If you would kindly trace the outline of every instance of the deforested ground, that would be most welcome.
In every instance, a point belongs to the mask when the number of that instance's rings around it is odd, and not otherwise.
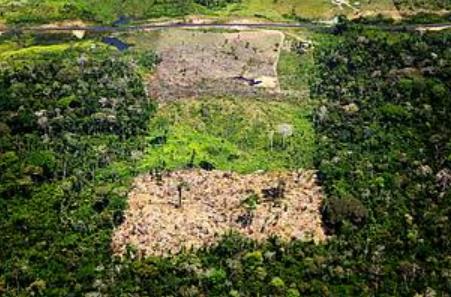
[[[183,30],[169,30],[159,37],[155,46],[161,60],[150,80],[149,89],[152,96],[161,100],[171,100],[204,96],[230,95],[245,96],[263,96],[267,94],[276,94],[280,92],[279,84],[277,76],[277,64],[281,47],[284,40],[284,34],[279,31],[266,30],[226,32]]]
[[[262,241],[275,235],[286,241],[295,239],[323,241],[325,237],[321,224],[320,207],[322,200],[322,192],[316,181],[315,171],[277,172],[257,173],[242,175],[233,172],[196,170],[183,170],[163,174],[143,175],[136,178],[132,190],[129,194],[129,207],[125,214],[125,222],[115,230],[112,241],[112,249],[119,254],[123,254],[128,244],[137,249],[141,256],[158,255],[165,255],[195,248],[211,246],[229,232],[236,232],[255,240]]]

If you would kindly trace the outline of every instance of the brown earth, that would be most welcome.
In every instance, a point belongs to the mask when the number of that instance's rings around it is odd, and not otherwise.
[[[133,189],[129,195],[129,208],[126,212],[124,223],[115,230],[112,241],[112,248],[115,253],[120,255],[125,252],[127,245],[135,246],[140,256],[157,255],[165,255],[178,252],[183,249],[196,248],[213,245],[225,234],[231,231],[237,232],[254,240],[263,240],[271,236],[278,236],[284,240],[295,239],[321,241],[326,238],[322,228],[319,208],[322,200],[322,192],[316,181],[316,173],[312,171],[257,173],[242,175],[233,172],[196,170],[183,170],[166,174],[160,177],[149,175],[143,175],[136,178]],[[182,206],[179,206],[179,192],[181,188]],[[284,193],[277,198],[277,190]]]
[[[210,95],[226,95],[231,94],[245,96],[276,94],[280,92],[276,69],[281,46],[284,40],[284,34],[278,31],[268,30],[251,31],[209,30],[200,31],[196,30],[169,30],[159,37],[155,48],[162,60],[151,79],[149,85],[150,94],[161,100],[169,100]],[[259,81],[254,85],[250,84],[252,80]]]

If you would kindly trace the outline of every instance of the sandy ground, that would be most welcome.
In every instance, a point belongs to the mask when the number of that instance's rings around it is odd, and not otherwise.
[[[167,100],[208,95],[222,95],[226,94],[249,95],[276,94],[280,92],[276,68],[281,46],[283,45],[284,37],[283,33],[273,30],[243,31],[216,30],[169,30],[161,35],[156,44],[156,50],[162,60],[155,73],[150,80],[149,88],[153,96],[162,100]],[[251,85],[248,80],[254,80],[260,83]]]
[[[430,31],[439,31],[444,30],[451,29],[451,26],[449,25],[443,25],[445,26],[430,27],[426,27],[418,26],[416,30],[421,32]]]
[[[92,24],[85,22],[81,20],[64,20],[66,21],[52,22],[54,23],[44,24],[36,27],[41,29],[52,28],[73,27],[78,27],[83,28],[92,25]],[[72,30],[72,34],[77,38],[79,39],[83,39],[87,31],[83,30]],[[48,33],[60,33],[60,31],[56,30],[49,30]]]
[[[413,10],[411,10],[407,8],[403,9],[402,8],[400,12],[403,17],[408,17],[413,16],[419,14],[434,14],[443,16],[449,14],[451,11],[446,9],[436,10],[425,9],[417,8]]]
[[[166,174],[160,179],[150,175],[143,175],[136,178],[133,189],[129,195],[129,208],[126,212],[124,223],[115,230],[112,241],[112,249],[117,254],[123,254],[128,245],[135,246],[140,256],[157,255],[165,255],[178,252],[182,249],[197,248],[214,244],[224,234],[232,230],[256,240],[263,240],[274,234],[285,240],[298,239],[321,241],[325,239],[319,210],[322,198],[321,188],[316,184],[316,176],[314,171],[258,173],[243,175],[225,171],[184,170]],[[268,189],[280,189],[284,188],[282,197],[272,198],[268,195]],[[179,191],[181,187],[182,203],[179,208]]]
[[[63,20],[65,21],[54,22],[37,26],[37,28],[51,28],[70,27],[82,27],[80,28],[86,27],[92,25],[92,23],[88,23],[84,21],[80,20]]]

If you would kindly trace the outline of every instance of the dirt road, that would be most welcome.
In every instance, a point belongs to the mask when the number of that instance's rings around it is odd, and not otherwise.
[[[17,32],[41,32],[64,31],[75,31],[73,30],[92,32],[108,32],[131,31],[142,31],[172,28],[206,28],[204,29],[213,28],[233,29],[236,28],[306,28],[311,29],[326,28],[330,28],[335,25],[332,23],[312,23],[308,22],[302,23],[275,23],[271,22],[259,23],[250,23],[246,22],[240,23],[197,23],[170,22],[166,23],[153,23],[140,25],[124,26],[119,27],[111,26],[53,26],[49,25],[43,26],[21,27],[10,27],[0,28],[0,33]],[[394,31],[417,31],[442,30],[451,28],[451,23],[443,23],[439,24],[417,24],[395,25],[367,25],[365,26]]]

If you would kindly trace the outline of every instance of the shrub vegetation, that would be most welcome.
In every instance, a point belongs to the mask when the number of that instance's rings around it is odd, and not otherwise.
[[[248,173],[258,170],[274,170],[308,168],[313,167],[314,141],[314,131],[310,120],[311,116],[311,108],[304,105],[277,102],[265,100],[220,98],[212,99],[205,98],[201,100],[188,100],[167,105],[156,113],[150,124],[149,146],[141,162],[141,170],[150,170],[154,168],[162,168],[171,170],[196,166],[201,166],[204,161],[218,169],[239,171],[237,172]],[[284,125],[292,129],[292,135],[285,136],[277,129]]]
[[[3,18],[9,23],[21,24],[30,23],[45,23],[70,19],[80,19],[107,23],[111,23],[121,16],[125,16],[134,19],[183,16],[187,14],[204,13],[224,7],[230,3],[237,3],[241,0],[130,0],[126,1],[118,0],[99,0],[95,1],[81,0],[68,1],[56,0],[35,0],[19,2],[20,1],[0,0],[0,19]]]
[[[413,10],[420,9],[433,11],[436,10],[450,10],[451,8],[451,1],[447,0],[394,0],[394,3],[398,9],[402,11],[402,10],[406,9],[409,10]]]

